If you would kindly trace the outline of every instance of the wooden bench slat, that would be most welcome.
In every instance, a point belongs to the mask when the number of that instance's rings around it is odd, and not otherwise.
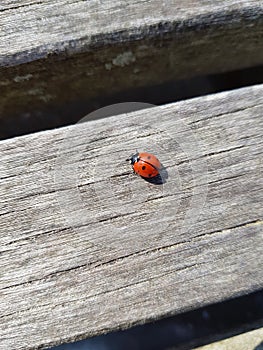
[[[262,181],[263,125],[262,121],[263,85],[259,85],[126,114],[68,127],[29,135],[0,142],[0,311],[1,317],[0,342],[2,347],[8,349],[34,349],[92,336],[182,312],[258,290],[263,287],[262,216],[263,212]],[[157,155],[167,170],[168,177],[164,185],[153,185],[134,175],[125,160],[136,148],[152,152]]]
[[[196,2],[167,0],[161,4],[158,0],[144,1],[134,1],[127,2],[123,0],[115,1],[108,0],[103,2],[99,1],[63,0],[58,3],[53,1],[39,2],[25,0],[13,3],[2,1],[0,8],[0,21],[2,30],[0,36],[1,65],[9,65],[12,61],[15,65],[46,57],[47,53],[57,52],[78,53],[97,46],[119,42],[138,40],[144,38],[149,39],[157,35],[164,35],[175,30],[179,33],[194,28],[200,30],[209,25],[220,26],[226,24],[234,26],[242,19],[246,21],[260,19],[263,9],[261,1],[255,0],[230,0],[224,0],[211,3],[204,0]]]
[[[263,1],[252,0],[194,1],[181,1],[167,0],[161,3],[157,0],[141,1],[95,1],[67,0],[38,2],[40,1],[1,1],[0,10],[0,90],[0,104],[1,138],[4,129],[8,129],[14,124],[24,132],[24,120],[29,121],[33,128],[42,123],[44,129],[75,121],[75,115],[83,115],[88,108],[92,111],[102,101],[123,100],[128,96],[134,96],[134,90],[160,86],[171,81],[227,72],[262,65],[263,59],[263,48],[261,41],[263,30]]]

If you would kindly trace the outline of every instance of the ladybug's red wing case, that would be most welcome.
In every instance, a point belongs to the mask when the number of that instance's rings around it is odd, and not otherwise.
[[[140,160],[134,164],[133,167],[134,171],[141,176],[147,178],[149,178],[157,176],[159,172],[158,171],[157,169],[150,164],[143,161],[144,160]]]
[[[157,169],[159,169],[161,168],[161,164],[159,160],[158,161],[157,157],[152,154],[145,152],[141,152],[143,153],[139,153],[139,157],[141,161],[142,160],[150,164]]]
[[[140,153],[136,152],[136,153],[128,158],[127,161],[131,161],[130,162],[133,167],[134,172],[145,178],[151,178],[156,177],[159,173],[159,169],[161,169],[161,164],[157,158],[152,154],[145,152]]]

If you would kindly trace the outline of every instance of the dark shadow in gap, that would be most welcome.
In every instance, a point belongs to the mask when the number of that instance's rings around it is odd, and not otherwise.
[[[254,348],[254,350],[263,350],[263,340],[261,343]]]
[[[162,350],[169,349],[184,350],[203,345],[229,337],[247,331],[258,328],[263,326],[263,290],[251,294],[215,304],[199,309],[163,319],[140,326],[136,326],[127,330],[115,332],[81,341],[71,344],[66,344],[53,348],[53,350],[121,350]]]
[[[0,122],[0,139],[3,139],[30,133],[54,128],[77,123],[81,119],[93,111],[111,104],[127,102],[141,102],[159,105],[222,91],[230,90],[263,82],[263,66],[260,66],[252,68],[226,73],[193,78],[188,80],[172,81],[159,85],[148,87],[144,87],[128,90],[118,94],[105,96],[92,100],[77,100],[66,105],[58,105],[54,108],[50,108],[46,106],[39,110],[32,110],[27,116],[13,115],[6,115]]]

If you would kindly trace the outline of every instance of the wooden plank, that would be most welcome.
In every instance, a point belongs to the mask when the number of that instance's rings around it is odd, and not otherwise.
[[[207,345],[196,348],[196,350],[214,350],[219,349],[226,350],[230,349],[235,350],[262,350],[263,328],[261,328],[248,332],[223,340]]]
[[[5,1],[0,4],[0,77],[0,119],[2,123],[1,130],[15,124],[22,129],[25,120],[36,126],[46,122],[45,128],[60,125],[76,118],[76,110],[86,115],[88,108],[95,109],[102,97],[104,101],[116,99],[119,94],[136,89],[155,86],[169,81],[229,71],[261,65],[263,61],[263,47],[261,43],[263,32],[263,2],[258,0],[190,1],[160,0],[126,1],[84,1],[78,0],[44,1]]]
[[[257,290],[263,287],[262,216],[263,212],[262,175],[263,125],[262,121],[263,85],[242,89],[121,115],[55,130],[38,133],[0,142],[0,218],[0,277],[0,307],[1,317],[0,342],[3,349],[35,349],[84,338],[179,313]],[[125,160],[136,149],[154,152],[165,166],[168,176],[164,185],[155,185],[135,176]]]
[[[0,48],[1,56],[1,66],[15,65],[46,57],[50,53],[65,53],[69,54],[82,52],[94,47],[98,47],[107,44],[119,43],[164,35],[175,30],[179,32],[191,29],[201,29],[204,25],[217,27],[227,24],[233,27],[240,19],[244,21],[261,20],[263,2],[256,0],[244,1],[246,0],[216,1],[212,3],[202,0],[197,2],[189,1],[184,2],[168,0],[161,4],[158,0],[144,1],[133,1],[127,2],[123,0],[115,1],[91,1],[87,2],[71,0],[63,0],[58,3],[51,0],[44,2],[23,0],[10,2],[3,0],[0,6],[0,18],[2,27]],[[27,40],[23,40],[26,33]]]

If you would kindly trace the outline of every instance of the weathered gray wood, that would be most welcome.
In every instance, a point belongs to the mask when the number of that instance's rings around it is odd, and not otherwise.
[[[1,316],[0,343],[2,349],[32,349],[83,338],[178,313],[263,288],[262,216],[263,212],[262,179],[263,121],[262,117],[263,97],[263,86],[261,85],[107,118],[0,142],[0,250],[0,312]],[[153,152],[158,156],[168,172],[168,178],[163,185],[153,185],[134,175],[125,160],[136,148]]]
[[[260,65],[263,61],[263,2],[256,0],[191,1],[167,0],[162,2],[158,0],[144,1],[109,0],[99,1],[64,0],[60,1],[4,1],[0,4],[0,67],[4,67],[0,71],[0,119],[4,123],[31,121],[49,119],[51,115],[58,119],[69,118],[69,106],[71,110],[71,120],[74,114],[73,110],[84,101],[88,101],[87,106],[95,106],[99,97],[105,99],[133,88],[154,86],[169,81],[234,70]],[[49,120],[49,126],[58,125],[57,121]]]
[[[215,343],[203,346],[196,348],[196,350],[212,350],[219,349],[244,350],[262,350],[263,328],[260,328],[255,330],[238,335],[235,336],[230,338],[219,341]]]
[[[194,2],[188,0],[183,2],[174,0],[167,0],[161,4],[159,0],[137,1],[126,1],[122,0],[116,1],[108,0],[103,2],[98,0],[88,1],[63,0],[58,3],[52,0],[44,2],[23,0],[10,2],[3,0],[0,5],[1,37],[0,45],[1,59],[1,65],[15,65],[46,57],[46,55],[53,52],[70,54],[86,51],[91,48],[104,45],[151,38],[158,35],[163,35],[176,30],[177,33],[191,29],[201,30],[203,26],[221,26],[227,24],[234,27],[239,20],[248,21],[262,20],[263,1],[254,0],[230,0],[208,2],[204,0]],[[125,65],[125,60],[119,59],[119,65]]]

